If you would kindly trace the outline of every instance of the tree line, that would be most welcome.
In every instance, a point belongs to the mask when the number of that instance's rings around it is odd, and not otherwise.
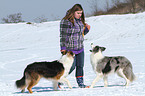
[[[5,23],[14,23],[27,22],[23,20],[22,17],[22,13],[13,13],[15,14],[11,14],[4,18],[2,18],[2,22]],[[35,17],[34,22],[40,23],[49,21],[48,20],[45,16],[40,16],[36,18]]]
[[[113,14],[121,14],[136,13],[145,11],[145,0],[107,0],[106,0],[105,4],[106,2],[105,11],[101,11],[97,9],[97,2],[98,4],[97,0],[94,0],[93,4],[91,5],[93,5],[93,9],[95,9],[94,13],[93,14],[94,16],[98,15]],[[109,4],[110,2],[111,1],[112,2],[114,6],[110,8]],[[120,2],[123,1],[125,2]]]

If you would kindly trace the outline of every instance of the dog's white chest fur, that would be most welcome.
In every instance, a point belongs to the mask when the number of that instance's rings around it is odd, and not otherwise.
[[[96,72],[97,65],[98,61],[102,59],[103,57],[104,59],[104,57],[99,49],[99,52],[95,53],[92,52],[92,53],[90,57],[91,63],[94,71]]]
[[[60,60],[61,64],[62,63],[64,67],[64,73],[62,77],[67,77],[69,72],[74,60],[72,57],[63,56]]]

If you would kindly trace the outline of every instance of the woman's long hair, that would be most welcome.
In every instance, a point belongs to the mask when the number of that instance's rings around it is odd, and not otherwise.
[[[81,20],[84,25],[85,25],[85,18],[83,9],[81,5],[79,4],[75,4],[72,8],[67,11],[66,16],[62,19],[66,19],[64,20],[68,19],[74,26],[74,20],[75,16],[74,18],[75,11],[82,11]]]

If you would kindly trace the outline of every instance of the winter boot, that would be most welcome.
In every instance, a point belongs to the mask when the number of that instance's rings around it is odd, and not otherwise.
[[[78,86],[81,88],[88,88],[88,86],[84,85],[83,78],[82,76],[79,76],[75,79],[77,79]]]

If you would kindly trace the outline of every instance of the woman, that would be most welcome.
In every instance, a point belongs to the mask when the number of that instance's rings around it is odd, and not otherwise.
[[[75,4],[72,8],[68,10],[66,16],[61,20],[60,25],[60,40],[61,52],[66,50],[73,51],[75,54],[74,62],[70,70],[69,75],[76,67],[76,79],[79,87],[81,88],[85,88],[86,86],[85,84],[84,86],[83,77],[84,73],[83,75],[84,59],[84,45],[83,47],[84,35],[85,35],[89,32],[90,28],[90,24],[89,26],[86,22],[85,24],[85,18],[83,9],[81,5],[79,4]]]

